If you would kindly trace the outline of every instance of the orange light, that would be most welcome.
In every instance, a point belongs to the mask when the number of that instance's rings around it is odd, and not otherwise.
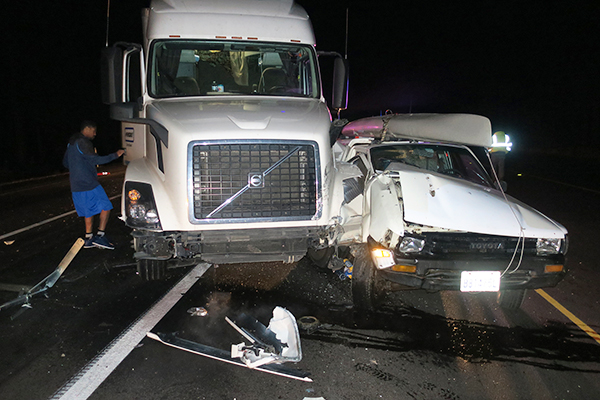
[[[138,201],[141,197],[141,196],[140,192],[134,189],[133,189],[128,192],[128,196],[131,201]]]
[[[293,39],[290,41],[296,43],[301,43],[301,40],[297,40]]]
[[[562,272],[564,268],[564,266],[562,265],[546,265],[545,268],[545,273],[551,273]]]
[[[412,265],[395,265],[390,268],[394,271],[399,272],[416,273],[416,266]]]
[[[215,38],[220,39],[225,39],[228,37],[224,36],[215,36]]]
[[[176,38],[182,37],[179,35],[169,35],[169,37]]]
[[[390,258],[392,257],[392,253],[388,250],[384,249],[373,249],[372,252],[374,257],[379,258]]]

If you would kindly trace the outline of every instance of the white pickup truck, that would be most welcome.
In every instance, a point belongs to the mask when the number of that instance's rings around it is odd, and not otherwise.
[[[139,274],[149,280],[163,278],[167,266],[206,261],[214,263],[293,262],[303,257],[309,248],[319,248],[330,245],[329,225],[339,210],[341,188],[335,188],[332,142],[339,132],[329,110],[339,111],[346,108],[347,76],[346,60],[336,53],[316,51],[315,38],[309,18],[304,9],[291,0],[153,0],[150,7],[143,10],[144,44],[118,43],[105,49],[103,56],[103,99],[111,108],[111,117],[122,122],[122,133],[127,165],[122,202],[122,218],[132,231]],[[328,108],[322,90],[319,57],[332,57],[333,95]]]
[[[567,247],[567,231],[563,226],[503,192],[497,179],[492,179],[474,153],[485,155],[491,143],[491,123],[486,117],[466,114],[398,114],[363,119],[347,124],[335,146],[340,172],[345,163],[344,192],[345,198],[341,209],[339,233],[336,237],[339,252],[349,249],[351,254],[337,254],[354,259],[352,282],[355,305],[372,308],[383,291],[396,289],[459,290],[466,292],[497,291],[499,304],[506,308],[520,308],[527,289],[554,286],[564,277]],[[319,254],[333,254],[322,249]]]

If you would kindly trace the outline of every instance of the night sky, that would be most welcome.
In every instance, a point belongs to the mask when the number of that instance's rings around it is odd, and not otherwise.
[[[504,130],[510,134],[516,149],[574,147],[590,149],[600,143],[600,1],[401,1],[375,2],[298,0],[311,15],[316,34],[318,49],[345,52],[346,8],[349,12],[348,56],[350,67],[349,109],[341,115],[350,119],[381,114],[389,109],[395,112],[465,112],[485,115],[491,119],[494,130]],[[119,124],[108,119],[108,108],[100,102],[99,65],[100,51],[106,40],[106,0],[77,0],[43,1],[23,0],[3,3],[2,19],[4,56],[2,62],[4,99],[0,167],[4,175],[38,174],[59,172],[64,147],[69,136],[78,130],[81,119],[94,119],[100,125],[95,143],[101,155],[119,148]],[[140,9],[149,3],[144,0],[111,0],[109,41],[141,41]]]

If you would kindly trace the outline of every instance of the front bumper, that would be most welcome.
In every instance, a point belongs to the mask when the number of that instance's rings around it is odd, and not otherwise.
[[[326,238],[326,230],[321,228],[270,228],[266,229],[222,230],[185,232],[181,231],[171,232],[154,232],[137,229],[132,232],[136,259],[155,259],[166,260],[175,258],[180,259],[189,259],[194,258],[213,263],[240,263],[263,262],[296,262],[306,255],[308,248],[320,242]]]
[[[403,265],[414,265],[418,268],[415,273],[398,272],[390,268],[379,270],[378,275],[385,280],[409,287],[434,291],[443,290],[460,290],[461,276],[462,271],[507,271],[501,276],[500,290],[531,289],[556,286],[564,277],[566,273],[566,267],[560,272],[545,272],[545,266],[550,265],[565,265],[565,257],[561,255],[549,257],[524,257],[519,268],[515,269],[517,262],[513,261],[512,267],[507,269],[510,259],[488,259],[466,258],[449,260],[429,259],[396,259],[396,264]]]

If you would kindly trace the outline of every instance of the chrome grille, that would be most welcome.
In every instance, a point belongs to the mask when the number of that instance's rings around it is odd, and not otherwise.
[[[189,156],[191,215],[192,222],[225,222],[245,220],[271,220],[288,219],[297,220],[310,219],[318,215],[319,179],[318,149],[316,142],[255,142],[204,142],[191,144]]]

